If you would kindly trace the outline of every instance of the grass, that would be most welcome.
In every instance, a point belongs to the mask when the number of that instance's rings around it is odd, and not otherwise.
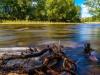
[[[4,20],[0,22],[0,25],[4,25],[15,24],[22,24],[26,25],[31,24],[100,24],[100,22],[84,22],[80,23],[68,22],[56,22],[44,21],[34,21],[22,20],[13,20],[15,21],[9,20]]]
[[[15,21],[7,20],[3,20],[3,22],[2,20],[0,24],[79,24],[81,23],[76,23],[64,22],[56,22],[44,21],[34,21],[22,20],[13,20]]]

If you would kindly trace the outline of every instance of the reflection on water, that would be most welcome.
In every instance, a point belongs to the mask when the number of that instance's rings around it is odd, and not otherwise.
[[[84,41],[89,40],[92,44],[94,48],[99,50],[100,49],[99,44],[100,46],[100,40],[99,42],[100,36],[100,25],[96,24],[92,25],[80,25],[78,26],[79,30],[78,29],[79,33],[78,34],[81,41]]]
[[[99,44],[100,44],[99,38],[100,36],[100,25],[96,24],[90,24],[92,25],[88,24],[89,25],[85,24],[82,24],[78,25],[7,25],[9,26],[5,25],[0,25],[0,47],[4,47],[19,46],[32,46],[37,45],[44,42],[53,41],[59,41],[57,40],[66,41],[73,41],[82,42],[88,40],[89,40],[93,43],[98,45]]]
[[[80,30],[79,34],[81,34],[81,37],[79,38],[86,40],[94,40],[92,39],[96,40],[100,40],[99,39],[100,32],[99,34],[100,30],[100,26],[98,25],[99,26],[89,25],[82,25],[80,26]]]

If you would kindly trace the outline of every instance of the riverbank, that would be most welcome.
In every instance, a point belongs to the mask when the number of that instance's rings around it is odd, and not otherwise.
[[[83,22],[86,24],[100,24],[100,22]]]
[[[16,21],[5,20],[4,21],[0,21],[0,25],[11,25],[16,24],[17,25],[22,24],[26,25],[31,24],[58,24],[56,25],[63,24],[69,24],[67,25],[72,24],[100,24],[100,22],[82,22],[78,23],[72,22],[56,22],[44,21],[34,21],[22,20],[23,21],[17,20],[18,21],[14,20]]]
[[[15,24],[80,24],[82,23],[77,23],[65,22],[56,22],[44,21],[30,21],[24,20],[26,21],[22,20],[24,21],[18,21],[20,20],[15,21],[3,20],[5,21],[1,21],[0,24],[1,25],[5,24],[3,25]]]

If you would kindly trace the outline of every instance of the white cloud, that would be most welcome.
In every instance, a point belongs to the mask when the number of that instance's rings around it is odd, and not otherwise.
[[[90,9],[86,6],[82,4],[81,7],[81,17],[83,18],[87,17],[91,17],[93,15],[89,14],[89,10],[87,9]]]

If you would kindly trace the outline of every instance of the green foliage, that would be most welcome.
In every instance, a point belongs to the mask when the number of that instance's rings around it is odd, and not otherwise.
[[[6,16],[8,20],[9,19],[13,19],[11,20],[15,19],[14,20],[16,19],[25,20],[27,16],[29,16],[30,11],[32,10],[31,7],[31,2],[32,4],[31,0],[5,0],[1,3],[4,3],[5,15],[8,15]]]
[[[99,20],[100,20],[100,0],[85,0],[85,3],[83,3],[87,6],[88,6],[90,14],[94,15],[93,16],[92,18],[96,20],[96,21]]]
[[[46,10],[46,14],[48,18],[48,20],[55,21],[74,21],[76,17],[79,18],[79,16],[77,16],[79,11],[81,11],[77,9],[79,8],[76,6],[75,5],[73,0],[46,0],[45,7]]]
[[[80,20],[83,22],[99,22],[100,21],[100,17],[94,16],[91,17],[83,18]]]
[[[51,21],[64,21],[79,22],[80,20],[80,8],[79,6],[75,6],[74,0],[2,0],[3,7],[1,8],[5,9],[4,13],[2,13],[1,12],[0,16],[1,18],[1,13],[2,14],[4,15],[2,16],[6,18],[4,19],[17,20],[40,20],[44,21],[44,20],[48,21],[46,20]]]

